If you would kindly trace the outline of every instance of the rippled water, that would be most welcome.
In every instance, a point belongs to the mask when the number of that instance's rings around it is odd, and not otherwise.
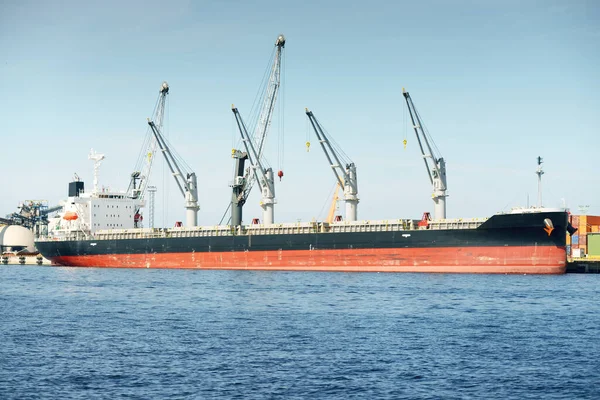
[[[157,398],[299,398],[444,398],[549,399],[600,398],[600,306],[597,293],[600,275],[530,276],[214,271],[100,269],[0,266],[0,399],[77,398]]]

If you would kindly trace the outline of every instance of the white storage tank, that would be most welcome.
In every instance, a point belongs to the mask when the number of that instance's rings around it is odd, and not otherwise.
[[[32,253],[36,251],[34,244],[34,236],[32,231],[24,227],[16,225],[10,225],[6,226],[0,226],[0,252],[16,252],[23,251]]]

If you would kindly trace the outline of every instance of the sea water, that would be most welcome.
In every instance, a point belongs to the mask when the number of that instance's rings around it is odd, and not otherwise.
[[[364,273],[326,273],[69,268],[25,266],[0,266],[0,399],[90,399],[97,398],[166,399],[209,398],[338,399],[357,398],[380,399],[553,399],[600,398],[600,303],[598,297],[600,275],[531,276]]]

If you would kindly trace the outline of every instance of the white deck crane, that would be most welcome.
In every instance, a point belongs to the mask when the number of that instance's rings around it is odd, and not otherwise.
[[[172,151],[162,133],[161,129],[157,123],[158,122],[162,123],[162,118],[164,110],[164,100],[161,106],[159,101],[159,108],[163,110],[155,115],[160,116],[160,121],[154,121],[148,118],[148,124],[153,134],[156,144],[163,154],[167,164],[172,174],[176,181],[178,187],[185,199],[186,217],[186,227],[190,227],[197,226],[197,214],[199,207],[197,202],[198,198],[196,176],[180,157]],[[165,89],[164,96],[168,91],[168,85],[164,82],[162,88]],[[161,99],[165,100],[161,89]],[[148,187],[145,184],[144,189]]]
[[[306,108],[305,110],[319,141],[339,185],[344,188],[344,198],[346,205],[346,221],[357,221],[357,205],[359,202],[356,169],[355,164],[338,148],[333,147],[330,140],[313,113]]]
[[[446,168],[444,159],[441,156],[433,140],[423,126],[419,113],[418,113],[408,92],[403,87],[403,92],[408,108],[413,126],[430,181],[433,188],[432,198],[434,202],[434,219],[446,219],[446,199],[447,195]],[[426,149],[423,145],[424,142]]]
[[[147,191],[150,176],[157,146],[157,142],[151,129],[150,128],[142,146],[142,150],[138,158],[136,165],[135,170],[131,175],[130,185],[128,190],[131,194],[132,198],[143,200]],[[165,80],[161,85],[159,92],[159,96],[155,107],[152,119],[160,132],[163,132],[163,126],[166,98],[169,92],[169,85]],[[139,185],[137,182],[139,179]]]
[[[249,137],[245,125],[238,114],[237,109],[232,107],[234,112],[246,151],[244,152],[234,149],[231,156],[236,159],[236,164],[232,186],[231,215],[231,226],[237,226],[242,224],[242,209],[258,176],[255,170],[264,171],[258,164],[264,164],[263,152],[270,126],[280,86],[280,80],[283,49],[286,41],[284,35],[279,35],[276,40],[273,59],[268,80],[260,102],[261,106],[253,137]],[[274,187],[269,182],[273,180],[273,170],[268,168],[263,172],[270,176],[261,187],[263,194],[263,199],[261,203],[264,213],[264,224],[273,224]],[[246,159],[251,159],[251,168],[256,173],[244,172],[244,163]],[[254,154],[250,154],[249,147],[250,140],[254,149]]]
[[[232,109],[239,129],[242,136],[242,141],[247,152],[241,154],[239,158],[246,157],[249,159],[253,173],[252,175],[259,184],[262,195],[262,199],[260,204],[263,209],[263,224],[268,225],[273,224],[274,220],[275,189],[274,186],[274,177],[272,168],[263,166],[264,159],[262,160],[256,149],[252,139],[250,138],[245,125],[239,113],[238,109],[232,105]],[[236,153],[240,150],[234,150]]]

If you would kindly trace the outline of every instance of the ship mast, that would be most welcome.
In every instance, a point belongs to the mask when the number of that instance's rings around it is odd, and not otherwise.
[[[102,154],[96,153],[93,149],[91,149],[87,159],[93,160],[94,164],[94,173],[93,188],[93,192],[94,194],[98,193],[98,184],[99,168],[101,164],[105,157],[104,154]]]
[[[232,156],[236,161],[232,186],[231,215],[231,226],[237,226],[242,224],[242,210],[254,184],[258,179],[257,169],[264,172],[266,180],[261,184],[262,197],[261,206],[264,212],[263,223],[268,224],[273,223],[274,213],[273,207],[275,203],[274,194],[273,174],[271,167],[266,169],[258,164],[267,164],[263,156],[263,152],[273,115],[278,93],[281,85],[280,81],[282,60],[282,55],[286,40],[284,35],[279,35],[275,43],[275,52],[268,80],[260,102],[261,107],[253,137],[249,137],[244,123],[236,108],[232,107],[246,152],[233,149]],[[256,173],[244,172],[244,163],[248,158],[251,163],[251,168]],[[254,150],[252,155],[249,144],[251,140]],[[279,177],[284,176],[280,170]]]
[[[541,178],[544,173],[542,166],[543,160],[541,156],[537,156],[537,162],[538,168],[537,166],[536,174],[538,177],[538,203],[537,205],[540,209],[542,206],[542,189]]]
[[[356,166],[343,152],[334,142],[335,148],[333,147],[330,139],[312,112],[306,108],[305,111],[309,119],[332,170],[339,185],[344,188],[344,199],[346,203],[346,221],[357,221],[358,190],[357,183]]]
[[[433,188],[432,198],[434,202],[434,219],[446,219],[446,200],[447,194],[446,171],[445,161],[441,156],[437,147],[426,130],[408,92],[403,87],[403,92],[408,108],[413,126],[429,178]]]

